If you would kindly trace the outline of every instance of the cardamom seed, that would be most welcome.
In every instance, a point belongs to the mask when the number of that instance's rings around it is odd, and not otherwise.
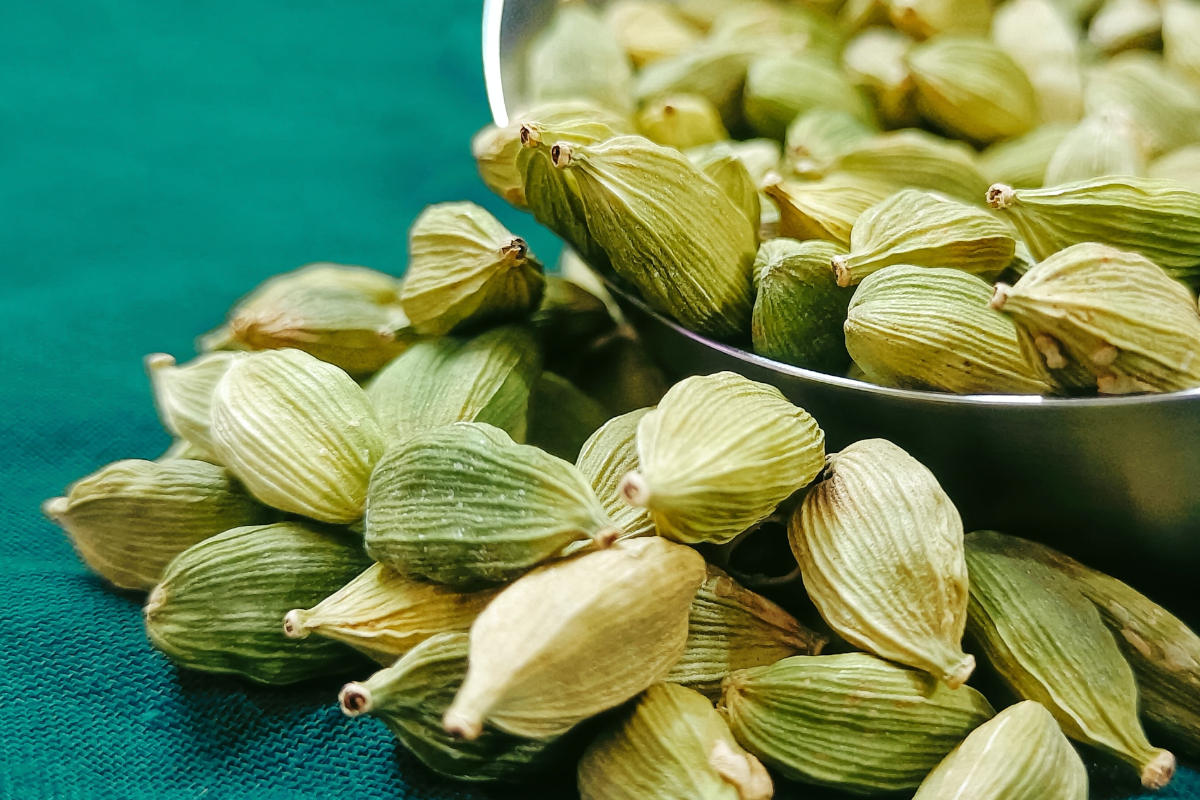
[[[992,144],[980,154],[978,161],[980,173],[993,183],[999,182],[1018,188],[1037,188],[1043,186],[1046,169],[1056,149],[1073,127],[1070,123],[1048,123],[1040,126],[1022,136]]]
[[[693,94],[677,94],[659,97],[645,103],[635,118],[640,133],[656,143],[681,150],[728,139],[729,135],[722,121],[718,110],[704,96]]]
[[[743,213],[749,223],[755,226],[759,226],[762,215],[762,203],[757,183],[750,174],[742,159],[730,148],[719,149],[709,148],[701,155],[687,154],[692,163],[717,184]]]
[[[641,408],[610,419],[596,430],[582,446],[575,464],[577,468],[589,482],[612,522],[628,538],[656,534],[654,524],[647,510],[626,503],[620,491],[620,482],[625,475],[639,467],[636,436],[638,425],[650,408]]]
[[[1057,185],[1107,176],[1136,176],[1144,174],[1146,168],[1145,159],[1139,148],[1132,125],[1120,115],[1113,113],[1101,113],[1084,118],[1061,142],[1047,165],[1044,180],[1047,185]]]
[[[216,385],[233,363],[243,357],[243,353],[232,351],[220,351],[202,355],[178,366],[173,356],[163,353],[149,354],[144,361],[154,395],[155,404],[162,424],[170,433],[191,445],[203,460],[218,461],[211,431],[211,406]]]
[[[530,425],[528,441],[554,456],[572,462],[588,438],[610,418],[607,410],[565,378],[552,372],[544,372],[534,385],[530,400]]]
[[[747,73],[743,106],[746,119],[760,135],[780,140],[784,138],[788,125],[797,115],[815,108],[829,108],[845,111],[866,124],[874,124],[874,115],[870,105],[857,87],[850,82],[831,59],[809,53],[763,55],[751,61]]]
[[[632,71],[628,56],[614,32],[588,4],[571,2],[556,5],[548,24],[530,43],[525,58],[524,89],[531,102],[538,103],[560,100],[587,99],[618,112],[632,111]]]

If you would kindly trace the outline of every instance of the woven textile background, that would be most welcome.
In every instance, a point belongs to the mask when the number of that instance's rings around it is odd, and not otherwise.
[[[503,798],[571,796],[548,784],[505,791],[464,789],[436,778],[398,750],[381,723],[344,719],[332,702],[340,680],[272,690],[175,670],[144,641],[137,597],[109,591],[81,567],[63,536],[39,515],[38,504],[73,480],[118,457],[155,457],[168,443],[154,415],[140,357],[152,351],[189,355],[193,336],[216,324],[233,300],[266,276],[316,259],[360,263],[399,273],[404,268],[406,228],[424,203],[465,198],[485,202],[550,260],[554,241],[491,199],[475,177],[468,138],[488,118],[478,56],[480,5],[469,0],[41,0],[5,6],[0,27],[0,442],[0,800],[273,800],[287,798]],[[1200,798],[1200,776],[1187,772],[1160,798]],[[816,797],[816,792],[787,789],[782,797]]]

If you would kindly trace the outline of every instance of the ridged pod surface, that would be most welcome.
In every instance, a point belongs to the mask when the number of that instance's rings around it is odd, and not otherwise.
[[[583,445],[575,462],[578,470],[587,478],[613,524],[622,531],[624,538],[655,534],[654,524],[646,509],[628,504],[618,488],[625,475],[639,467],[637,448],[637,431],[640,420],[652,409],[642,408],[614,417],[596,430]]]
[[[288,609],[315,604],[345,584],[370,564],[356,538],[342,530],[295,522],[283,522],[269,525],[235,528],[196,544],[172,560],[144,607],[146,630],[153,645],[182,667],[206,672],[235,674],[265,684],[287,684],[321,675],[342,673],[361,662],[341,643],[315,638],[299,642],[285,637],[281,622]]]
[[[953,141],[919,130],[902,130],[885,133],[860,142],[839,157],[832,166],[833,174],[864,181],[871,181],[889,187],[876,203],[902,188],[915,188],[937,192],[962,201],[981,204],[988,185],[975,162],[973,151],[965,143]]]
[[[746,119],[759,135],[782,140],[791,121],[804,112],[817,108],[827,108],[846,111],[867,124],[874,124],[874,114],[864,95],[846,77],[835,62],[826,57],[810,53],[788,54],[769,53],[758,57],[749,64],[743,102]]]
[[[212,401],[212,438],[218,457],[257,499],[276,508],[326,522],[349,523],[361,517],[371,471],[384,450],[384,437],[366,394],[343,370],[296,349],[280,349],[251,354],[234,362],[217,384]]]
[[[632,111],[632,70],[628,57],[613,31],[595,10],[582,3],[566,3],[555,7],[548,23],[529,44],[525,56],[523,86],[530,101],[535,103],[583,98],[619,112]]]
[[[995,713],[983,696],[968,686],[953,691],[922,674],[862,653],[825,656],[794,656],[771,665],[737,672],[726,681],[720,709],[741,746],[789,779],[832,786],[860,795],[913,788],[962,740]]]
[[[1043,122],[1074,122],[1083,115],[1083,72],[1080,62],[1080,39],[1078,30],[1055,0],[1009,0],[996,7],[992,27],[992,40],[1017,63],[1027,75],[1034,89],[1038,101],[1039,119]]]
[[[638,132],[657,143],[682,150],[727,139],[729,135],[721,119],[719,112],[707,98],[694,94],[676,94],[659,97],[644,103],[635,118]]]
[[[1005,709],[976,729],[922,782],[912,800],[1088,800],[1088,774],[1082,761],[1049,712],[1035,701],[1023,701]]]
[[[763,187],[764,192],[779,209],[779,235],[798,240],[820,239],[844,246],[849,244],[853,224],[862,212],[889,196],[892,190],[889,184],[877,180],[847,175],[835,174],[818,181],[800,181],[786,180],[777,175],[768,176]]]
[[[178,438],[197,448],[196,455],[205,455],[205,460],[217,459],[211,433],[211,412],[212,400],[217,383],[233,363],[244,356],[240,351],[218,351],[200,356],[178,366],[173,356],[163,353],[149,354],[144,361],[150,380],[158,413],[164,427]]]
[[[877,132],[874,127],[848,112],[836,109],[816,108],[798,115],[789,125],[785,136],[784,153],[789,171],[798,177],[813,178],[824,176],[839,156],[872,137]]]
[[[1046,168],[1056,149],[1073,127],[1070,123],[1050,123],[1039,126],[1025,135],[993,144],[981,153],[978,158],[979,172],[991,183],[1001,182],[1017,188],[1037,188],[1043,185]],[[976,195],[973,200],[977,201],[984,195]]]
[[[669,390],[655,410],[642,417],[637,434],[639,468],[622,479],[621,491],[629,504],[646,508],[660,535],[686,543],[707,542],[724,543],[771,514],[777,505],[818,475],[824,460],[824,434],[811,415],[786,400],[776,388],[727,372],[684,379]]]
[[[705,696],[673,683],[657,683],[645,691],[629,713],[602,732],[587,749],[578,765],[578,788],[582,800],[769,800],[773,795],[772,779],[757,758],[744,751],[734,738],[727,724]]]
[[[448,731],[469,740],[478,736],[486,722],[511,733],[532,738],[546,738],[561,734],[585,719],[624,702],[664,677],[683,651],[687,636],[690,603],[705,574],[703,558],[694,550],[654,536],[620,542],[610,548],[546,566],[517,580],[499,594],[477,619],[471,630],[468,675],[443,720]]]
[[[788,530],[790,544],[799,564],[808,594],[830,627],[849,642],[881,657],[925,671],[951,687],[959,687],[974,670],[975,659],[962,651],[961,642],[967,615],[967,574],[963,551],[963,527],[958,511],[929,470],[896,445],[881,439],[862,440],[829,457],[824,477],[811,489],[793,516]]]
[[[737,151],[730,147],[707,147],[698,152],[693,150],[688,153],[689,159],[703,172],[719,186],[743,213],[751,224],[757,225],[761,217],[761,198],[757,183],[750,173],[744,161]]]
[[[1132,51],[1117,56],[1089,71],[1085,87],[1085,103],[1088,114],[1113,110],[1122,114],[1139,128],[1142,143],[1151,157],[1195,142],[1200,131],[1200,100],[1193,85],[1185,78],[1166,69],[1158,55],[1143,51]]]
[[[1145,159],[1131,124],[1120,115],[1100,113],[1083,119],[1061,142],[1047,165],[1044,179],[1045,185],[1056,185],[1110,176],[1141,176],[1146,170]]]
[[[404,574],[460,587],[509,581],[545,560],[564,556],[592,541],[605,546],[618,534],[585,478],[570,464],[533,446],[516,444],[502,430],[482,423],[454,423],[417,435],[388,451],[372,475],[367,505],[365,541],[371,557]]]
[[[582,446],[592,434],[610,418],[608,411],[596,401],[560,375],[545,370],[534,385],[530,400],[530,427],[528,433],[528,442],[561,459],[572,461],[577,457]]]

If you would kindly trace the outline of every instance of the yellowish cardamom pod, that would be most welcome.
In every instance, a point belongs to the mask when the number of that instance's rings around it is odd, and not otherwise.
[[[658,0],[620,0],[607,5],[604,10],[604,21],[614,32],[635,67],[641,68],[652,62],[680,54],[692,48],[700,39],[699,31],[682,18],[672,4]]]
[[[1083,116],[1083,74],[1080,64],[1079,30],[1055,0],[1008,0],[996,8],[992,26],[992,40],[1016,62],[1027,75],[1036,93],[1040,122],[1075,122]]]
[[[728,139],[729,135],[716,108],[704,96],[693,94],[676,94],[656,98],[643,104],[635,119],[639,132],[654,142],[665,146],[685,149]]]
[[[942,34],[963,34],[986,35],[991,19],[991,5],[985,0],[886,0],[885,4],[891,22],[895,28],[919,39],[924,39]]]
[[[755,47],[739,42],[725,42],[706,39],[696,46],[677,55],[657,60],[638,73],[635,80],[635,96],[641,100],[669,94],[685,93],[705,96],[720,112],[726,126],[735,125],[742,117],[741,108],[742,91],[749,62],[757,51]]]
[[[530,424],[528,442],[561,459],[574,461],[586,440],[611,417],[605,408],[562,376],[544,371],[534,386],[530,399]]]
[[[706,376],[688,378],[673,386],[655,409],[642,418],[637,433],[639,468],[623,477],[620,490],[629,504],[647,508],[660,535],[686,543],[706,542],[724,543],[771,514],[779,503],[811,481],[819,473],[824,460],[824,434],[810,415],[784,398],[778,389],[728,371]]]
[[[706,148],[701,154],[687,153],[689,160],[720,187],[742,212],[751,224],[757,226],[761,219],[762,203],[757,183],[751,175],[742,158],[731,148],[718,142],[719,146]]]
[[[365,392],[342,370],[299,350],[284,349],[253,353],[232,363],[216,386],[212,402],[212,439],[218,457],[257,499],[276,508],[326,522],[349,523],[361,517],[371,471],[384,450],[384,437]]]
[[[1146,170],[1145,158],[1136,139],[1133,126],[1117,113],[1099,113],[1088,117],[1079,123],[1060,143],[1047,165],[1044,177],[1045,185],[1056,185],[1108,176],[1141,176]]]
[[[886,183],[853,175],[835,174],[821,180],[813,182],[785,180],[777,175],[769,175],[764,183],[763,190],[779,209],[779,235],[799,240],[821,239],[845,246],[849,244],[853,225],[862,212],[886,198],[894,190]]]
[[[973,151],[962,142],[953,141],[919,130],[892,131],[862,141],[836,159],[833,167],[836,173],[884,184],[891,188],[879,200],[903,188],[927,189],[965,202],[980,203],[988,184],[975,163]]]
[[[826,174],[839,156],[851,150],[857,145],[870,139],[876,132],[874,128],[848,112],[834,109],[816,108],[798,115],[789,125],[785,137],[784,155],[786,159],[788,171],[797,177],[806,178],[817,178]]]
[[[652,409],[641,408],[613,418],[605,423],[583,444],[575,463],[578,470],[587,478],[614,525],[620,529],[625,537],[632,537],[656,534],[654,524],[647,509],[628,504],[620,492],[620,483],[624,476],[639,467],[637,448],[637,429],[641,419]]]
[[[1159,45],[1163,22],[1163,14],[1159,3],[1148,0],[1105,0],[1089,23],[1087,33],[1088,42],[1109,54],[1133,48],[1155,48]]]
[[[1025,135],[991,145],[979,155],[979,172],[993,183],[1000,182],[1018,188],[1037,188],[1043,186],[1046,169],[1056,149],[1073,127],[1070,123],[1051,123],[1042,125]]]
[[[728,155],[732,155],[740,160],[745,167],[755,185],[760,184],[767,174],[778,169],[781,157],[780,143],[774,140],[763,138],[744,140],[730,140],[688,149],[686,154],[694,164],[705,164]]]
[[[870,94],[880,117],[887,127],[893,128],[914,126],[919,123],[915,100],[915,86],[905,58],[914,41],[904,33],[889,28],[875,27],[863,31],[848,42],[842,56],[843,66],[850,80]]]
[[[1200,144],[1179,148],[1159,157],[1149,164],[1146,171],[1146,176],[1155,179],[1168,179],[1173,180],[1193,191],[1200,192]]]
[[[790,123],[797,115],[815,108],[827,108],[845,111],[868,125],[874,123],[874,114],[864,95],[846,77],[830,58],[809,53],[793,54],[769,54],[758,57],[750,64],[747,74],[743,104],[746,119],[760,135],[782,140]]]
[[[507,586],[477,619],[471,629],[468,675],[443,720],[447,731],[469,740],[479,737],[485,721],[509,733],[532,738],[548,738],[565,732],[577,723],[628,700],[664,676],[683,651],[687,636],[689,603],[704,578],[704,561],[696,551],[655,536],[619,542],[611,548],[543,567]]]
[[[736,2],[716,16],[710,28],[708,37],[715,41],[741,44],[753,48],[755,52],[808,53],[834,59],[843,47],[844,36],[831,15],[814,7],[820,5],[831,6],[831,0],[820,0],[810,6],[769,2]]]
[[[557,5],[547,25],[530,43],[525,56],[524,89],[530,101],[534,103],[562,100],[586,99],[619,112],[632,111],[632,71],[628,56],[612,29],[606,25],[598,13],[585,3],[570,2]]]
[[[1132,51],[1113,58],[1089,71],[1085,87],[1085,103],[1088,113],[1115,111],[1134,123],[1140,131],[1139,139],[1149,156],[1154,156],[1195,142],[1200,124],[1200,99],[1193,84],[1186,79],[1170,72],[1157,55],[1142,51]]]
[[[1162,24],[1163,54],[1166,64],[1177,73],[1191,80],[1194,85],[1200,86],[1200,4],[1192,0],[1167,0],[1162,6]]]
[[[646,690],[628,714],[600,734],[585,752],[578,765],[578,788],[582,800],[769,800],[773,795],[773,783],[763,764],[741,748],[720,715],[705,697],[690,689],[671,683],[657,683]]]
[[[182,365],[177,365],[174,357],[164,353],[146,355],[145,365],[151,384],[158,413],[164,427],[175,436],[194,447],[196,455],[202,455],[204,461],[217,459],[211,432],[211,409],[214,391],[218,382],[233,363],[245,354],[233,351],[219,351],[200,356]]]

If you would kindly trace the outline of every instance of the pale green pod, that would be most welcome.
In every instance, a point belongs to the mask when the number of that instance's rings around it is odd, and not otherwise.
[[[610,416],[606,409],[565,378],[552,372],[543,372],[534,386],[530,399],[530,424],[527,442],[561,459],[574,461],[584,443]]]
[[[211,409],[214,391],[218,382],[233,363],[245,354],[234,351],[218,351],[202,355],[178,366],[173,356],[163,353],[149,354],[144,361],[154,395],[155,404],[162,424],[170,433],[193,446],[207,460],[215,459],[216,455],[211,432]]]
[[[885,0],[890,21],[895,28],[919,39],[925,39],[943,34],[984,35],[988,32],[992,12],[991,5],[987,0]]]
[[[479,616],[470,631],[469,673],[444,718],[446,730],[467,740],[478,738],[486,721],[503,731],[531,738],[546,738],[562,734],[579,722],[626,701],[661,679],[685,649],[690,602],[705,575],[703,558],[694,550],[656,536],[622,541],[610,548],[546,566],[508,585]]]
[[[974,670],[975,660],[960,647],[967,616],[967,571],[963,553],[963,527],[957,509],[930,471],[899,447],[881,438],[859,441],[830,456],[823,478],[811,489],[789,523],[788,538],[810,597],[830,627],[853,645],[890,660],[925,671],[952,688],[960,687]]]
[[[870,26],[889,26],[887,0],[844,0],[837,13],[837,20],[842,29],[848,33],[854,33],[862,30]]]
[[[1016,243],[1012,229],[1005,221],[989,211],[931,192],[906,188],[862,213],[852,229],[849,253],[832,256],[831,262],[839,286],[853,286],[880,269],[896,264],[907,264],[928,267],[950,267],[989,279],[997,277],[1013,259]]]
[[[706,149],[703,154],[695,155],[688,153],[689,160],[718,185],[742,212],[751,224],[758,225],[762,215],[762,203],[758,184],[751,175],[742,159],[729,147]]]
[[[568,377],[573,383],[591,397],[597,400],[612,414],[621,414],[657,404],[670,386],[665,376],[640,341],[627,333],[611,337],[578,358]]]
[[[603,19],[611,29],[634,65],[639,68],[655,61],[678,55],[694,47],[700,39],[699,31],[682,18],[672,4],[663,0],[620,0],[606,5]]]
[[[778,3],[771,0],[742,0],[731,7],[720,12],[714,20],[709,31],[709,37],[714,41],[745,44],[759,53],[766,51],[795,53],[804,52],[827,57],[836,57],[843,45],[844,35],[833,17],[826,12],[833,3],[829,0],[811,3]]]
[[[326,522],[349,523],[361,517],[370,473],[384,449],[385,438],[365,392],[342,370],[299,350],[283,349],[251,354],[234,362],[216,386],[212,402],[212,438],[218,457],[257,499],[276,508]]]
[[[728,139],[729,135],[716,108],[704,96],[693,94],[676,94],[655,98],[643,104],[635,119],[639,132],[656,143],[681,150]]]
[[[615,272],[631,282],[653,308],[671,315],[694,332],[724,338],[740,336],[748,327],[753,298],[751,271],[757,244],[755,228],[725,192],[677,151],[657,145],[639,136],[618,137],[593,147],[556,145],[551,149],[554,165],[578,181],[580,206],[590,234],[605,252]]]
[[[542,562],[567,555],[592,542],[604,547],[619,535],[585,478],[571,464],[529,445],[515,444],[503,431],[486,424],[461,422],[429,430],[389,449],[372,476],[367,504],[365,541],[368,552],[376,560],[404,574],[460,587],[509,581]]]
[[[742,117],[741,101],[748,65],[758,50],[742,43],[706,40],[678,55],[656,61],[639,72],[635,81],[635,96],[640,101],[662,95],[684,93],[701,95],[710,101],[720,112],[726,127],[735,127]]]
[[[1137,141],[1133,125],[1123,117],[1113,113],[1103,113],[1089,116],[1078,124],[1061,142],[1047,165],[1044,177],[1045,184],[1051,186],[1109,176],[1138,176],[1144,174],[1146,167],[1145,159]]]
[[[1046,169],[1058,146],[1074,127],[1068,123],[1052,123],[1042,125],[1025,135],[991,145],[978,156],[979,173],[990,183],[1002,183],[1018,188],[1037,188],[1043,186]]]
[[[873,27],[863,31],[849,41],[842,55],[842,64],[850,80],[869,94],[880,118],[889,128],[908,127],[919,123],[915,100],[914,83],[904,57],[913,45],[913,40],[902,32],[882,27]]]
[[[1157,48],[1161,40],[1163,17],[1161,5],[1153,0],[1105,0],[1088,24],[1087,37],[1090,44],[1109,54],[1133,48]]]
[[[409,236],[409,263],[400,299],[413,327],[422,334],[436,335],[523,317],[539,306],[545,285],[541,263],[531,254],[525,241],[513,235],[485,209],[467,201],[428,206],[413,223]]]
[[[310,608],[291,609],[283,619],[283,631],[288,638],[303,639],[313,634],[349,645],[381,664],[390,664],[427,639],[443,633],[466,633],[477,616],[497,593],[494,588],[464,593],[439,584],[412,579],[376,562],[346,584]]]
[[[1008,0],[996,8],[992,23],[992,40],[1022,68],[1028,77],[1037,97],[1040,121],[1044,123],[1055,122],[1074,122],[1083,116],[1083,73],[1080,62],[1079,32],[1073,21],[1053,0]]]
[[[871,138],[878,131],[852,114],[841,110],[824,108],[816,108],[799,115],[789,124],[785,137],[784,154],[789,172],[799,177],[808,178],[821,177],[832,168],[838,157]]]
[[[984,280],[955,269],[894,265],[867,277],[855,292],[844,328],[847,350],[869,380],[880,385],[948,392],[958,394],[1046,394],[1055,388],[1045,373],[1025,355],[1015,323],[989,306],[993,288]]]
[[[418,645],[389,667],[375,673],[365,681],[346,684],[339,693],[339,704],[344,714],[353,718],[364,714],[379,718],[406,748],[431,769],[455,780],[475,782],[507,781],[529,776],[546,767],[557,752],[556,742],[522,738],[489,728],[473,741],[464,741],[448,734],[443,728],[441,718],[466,674],[469,644],[467,633],[444,633],[430,638]]]
[[[709,30],[719,17],[731,9],[735,9],[744,4],[747,0],[671,0],[672,4],[684,18],[705,31]]]
[[[857,87],[850,83],[835,62],[826,57],[805,53],[793,55],[783,54],[767,54],[752,60],[747,73],[743,105],[747,120],[760,135],[782,140],[791,121],[800,114],[815,108],[829,108],[845,111],[866,124],[872,124],[874,116],[870,105]]]
[[[296,522],[282,522],[268,525],[235,528],[195,544],[175,557],[150,595],[144,609],[146,629],[152,644],[181,667],[206,672],[235,674],[263,684],[287,684],[322,675],[342,673],[361,664],[353,651],[336,642],[315,638],[297,642],[286,637],[280,622],[288,609],[315,604],[345,584],[369,564],[357,537],[343,530]]]
[[[1015,321],[1028,359],[1041,361],[1065,386],[1079,388],[1097,387],[1101,393],[1167,392],[1200,386],[1200,315],[1194,294],[1145,257],[1087,242],[1067,248],[1035,265],[1013,285],[998,284],[991,305]]]
[[[890,187],[886,194],[905,188],[915,188],[935,191],[962,201],[980,203],[988,184],[976,165],[973,152],[967,145],[918,130],[903,130],[886,133],[861,142],[839,157],[833,165],[834,172],[854,178],[873,181]]]
[[[547,25],[530,42],[525,56],[524,89],[529,100],[534,103],[562,100],[586,99],[619,112],[632,111],[632,71],[628,56],[613,31],[588,4],[571,2],[557,5]]]
[[[1085,90],[1085,102],[1088,113],[1115,111],[1122,114],[1139,128],[1141,145],[1150,157],[1195,143],[1200,135],[1200,98],[1192,82],[1165,69],[1159,56],[1141,51],[1132,51],[1113,58],[1088,72]]]
[[[1193,85],[1200,86],[1200,4],[1192,0],[1167,0],[1162,6],[1162,24],[1163,54],[1166,64],[1178,74],[1192,81]]]
[[[778,228],[779,235],[799,240],[820,239],[844,246],[849,244],[853,225],[862,212],[889,196],[894,190],[889,184],[876,180],[850,175],[835,174],[818,181],[803,181],[785,180],[777,175],[768,176],[762,190],[778,207],[780,218]]]
[[[849,361],[842,330],[853,291],[838,286],[829,266],[833,258],[845,253],[839,245],[818,240],[802,242],[786,238],[778,238],[762,243],[755,264],[756,296],[751,327],[754,352],[769,358],[826,373],[836,373],[845,369]]]
[[[760,184],[768,174],[778,169],[781,157],[780,143],[773,139],[757,138],[739,141],[731,140],[689,149],[686,154],[693,163],[705,163],[713,159],[722,158],[727,155],[733,155],[741,161],[755,184]]]
[[[1018,696],[1043,704],[1070,738],[1089,743],[1137,767],[1145,787],[1155,789],[1165,787],[1174,773],[1175,759],[1170,752],[1149,745],[1138,720],[1138,694],[1133,672],[1091,602],[1050,568],[1040,564],[995,553],[972,545],[966,549],[970,578],[969,630],[981,653]]]
[[[771,800],[774,786],[764,766],[737,743],[723,718],[702,694],[672,683],[657,683],[646,690],[628,714],[608,726],[585,751],[579,763],[577,782],[581,800]]]
[[[927,774],[974,729],[994,715],[986,699],[969,686],[951,690],[919,672],[903,668],[862,652],[825,656],[794,656],[770,666],[741,670],[726,680],[720,710],[740,744],[787,779],[831,786],[860,795],[915,788]]]
[[[627,538],[655,534],[654,524],[646,509],[628,504],[619,490],[622,477],[639,467],[637,451],[637,428],[641,420],[651,409],[647,407],[634,410],[611,419],[598,428],[582,446],[575,463],[577,468],[589,482],[612,522]]]
[[[689,616],[689,633],[684,652],[664,680],[691,688],[715,700],[720,696],[722,682],[736,670],[769,665],[789,656],[818,654],[828,640],[806,628],[784,609],[766,598],[743,587],[719,568],[709,565],[706,578],[693,599]]]
[[[688,378],[672,387],[654,410],[642,417],[637,434],[639,468],[623,477],[620,490],[629,504],[647,508],[660,535],[686,543],[706,542],[723,543],[770,515],[778,504],[816,477],[824,462],[824,433],[808,413],[792,404],[775,388],[727,371],[715,374]]]
[[[995,184],[988,190],[987,197],[990,206],[1003,212],[1013,223],[1035,258],[1043,260],[1072,245],[1094,242],[1143,255],[1178,279],[1195,285],[1200,282],[1200,194],[1172,181],[1130,177],[1104,177],[1040,189],[1016,190],[1004,184]]]
[[[1180,184],[1195,192],[1200,192],[1200,144],[1180,148],[1157,158],[1148,165],[1146,172],[1146,176],[1153,179],[1168,179]]]
[[[511,325],[493,329],[472,338],[444,337],[419,342],[386,367],[367,384],[366,391],[389,443],[402,442],[421,432],[458,421],[489,423],[504,430],[517,441],[525,441],[528,425],[529,398],[542,366],[541,350],[533,333],[523,326]]]
[[[984,38],[940,36],[910,50],[907,59],[916,87],[918,107],[930,121],[956,135],[976,142],[987,143],[1024,134],[1033,129],[1039,120],[1037,96],[1029,79],[1015,61],[1004,51]]]
[[[959,800],[966,797],[975,800],[1088,800],[1088,776],[1084,764],[1051,715],[1041,704],[1025,700],[1007,708],[977,728],[937,766],[921,784],[912,800]]]
[[[70,485],[65,496],[52,498],[42,504],[43,513],[64,530],[87,567],[115,586],[126,589],[149,590],[157,583],[168,562],[191,545],[234,527],[262,523],[270,517],[270,511],[254,501],[222,467],[200,461],[179,458],[162,461],[126,460],[114,462]]]

